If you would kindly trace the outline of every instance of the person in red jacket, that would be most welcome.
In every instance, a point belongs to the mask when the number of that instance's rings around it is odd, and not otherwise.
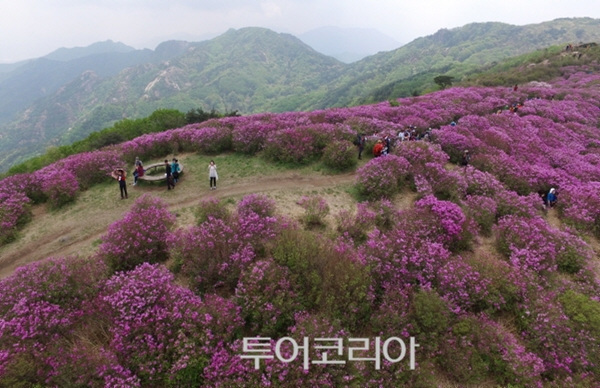
[[[373,154],[376,158],[377,157],[381,156],[382,153],[384,148],[383,142],[380,140],[378,140],[374,146],[373,150]]]
[[[128,198],[126,183],[126,174],[124,169],[121,168],[115,169],[111,175],[119,182],[120,191],[121,195],[121,199],[125,199]]]
[[[136,165],[134,173],[134,181],[133,186],[137,185],[138,178],[144,175],[145,171],[141,162],[140,162],[136,164]]]

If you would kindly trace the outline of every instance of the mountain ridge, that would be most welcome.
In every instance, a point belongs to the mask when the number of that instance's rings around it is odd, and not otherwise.
[[[432,79],[451,70],[459,76],[483,65],[549,45],[581,41],[600,40],[600,20],[588,18],[566,18],[527,26],[516,26],[498,22],[474,23],[448,30],[443,29],[429,36],[419,38],[395,50],[379,53],[350,64],[320,53],[295,36],[258,27],[231,29],[219,36],[202,42],[169,41],[161,43],[155,50],[138,50],[90,55],[64,62],[42,59],[29,62],[0,79],[0,169],[4,170],[11,165],[44,151],[46,147],[76,141],[121,119],[144,117],[156,109],[167,108],[185,110],[198,108],[247,113],[292,111],[355,105],[421,93],[434,86]],[[397,86],[420,74],[429,77],[426,86],[422,83],[410,91]]]

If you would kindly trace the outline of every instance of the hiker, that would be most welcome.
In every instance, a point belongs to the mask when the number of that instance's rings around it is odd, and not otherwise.
[[[359,149],[358,158],[359,160],[362,159],[362,153],[364,149],[366,141],[366,137],[362,134],[359,134],[360,138],[358,140],[358,151]]]
[[[465,150],[462,156],[461,160],[461,164],[462,166],[466,166],[469,164],[471,156],[468,150]]]
[[[385,145],[384,149],[383,154],[387,155],[390,151],[391,153],[391,140],[389,136],[387,134],[384,138],[384,143]]]
[[[555,188],[551,188],[548,193],[546,197],[547,205],[550,208],[554,207],[557,201],[557,195],[558,195]]]
[[[218,178],[217,167],[214,161],[212,160],[211,160],[208,167],[209,173],[209,179],[210,189],[212,190],[216,190],[216,185]]]
[[[171,166],[172,172],[173,180],[175,184],[177,183],[179,178],[179,174],[181,170],[177,159],[173,157]]]
[[[377,140],[376,144],[374,145],[373,152],[374,157],[378,157],[381,156],[384,148],[383,142],[381,140]]]
[[[133,186],[136,186],[138,181],[138,178],[144,175],[145,173],[145,169],[144,169],[142,164],[141,161],[137,160],[136,161],[136,165],[133,173],[134,179]]]
[[[126,183],[126,174],[124,170],[125,169],[119,168],[115,170],[114,170],[112,174],[111,174],[119,183],[120,192],[121,196],[121,199],[127,199],[128,197]]]
[[[168,160],[165,160],[164,162],[165,164],[167,185],[169,191],[170,190],[175,187],[173,181],[172,169],[170,164],[169,164]]]
[[[398,133],[397,137],[400,142],[404,141],[405,136],[405,132],[402,130],[401,129]]]

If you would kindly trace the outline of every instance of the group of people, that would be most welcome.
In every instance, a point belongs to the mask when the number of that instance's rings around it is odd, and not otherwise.
[[[179,175],[181,171],[179,163],[177,159],[173,158],[171,163],[167,160],[164,161],[165,167],[165,172],[168,190],[174,189],[176,184],[179,179]]]
[[[391,137],[388,135],[376,140],[372,151],[374,157],[384,156],[390,153],[396,141],[415,141],[420,140],[427,141],[431,141],[431,133],[432,129],[430,128],[425,131],[418,132],[415,126],[410,126],[405,130],[399,131],[396,138]],[[358,147],[358,159],[362,159],[362,154],[364,150],[366,142],[368,139],[366,135],[359,133],[353,143]]]
[[[164,161],[166,181],[168,190],[174,189],[179,180],[181,169],[178,159],[173,158],[171,162],[167,160]],[[126,179],[127,175],[124,168],[117,168],[112,171],[111,176],[118,181],[121,195],[121,199],[127,199],[128,197]],[[215,191],[218,178],[217,167],[213,159],[211,160],[208,167],[210,189]],[[134,169],[133,173],[134,179],[133,186],[137,185],[139,178],[145,175],[146,171],[141,160],[137,156],[134,163]]]

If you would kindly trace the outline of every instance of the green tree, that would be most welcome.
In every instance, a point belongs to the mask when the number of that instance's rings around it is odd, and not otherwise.
[[[441,75],[434,78],[434,82],[441,88],[439,89],[444,89],[449,86],[451,86],[453,81],[454,81],[454,77],[450,76]]]

